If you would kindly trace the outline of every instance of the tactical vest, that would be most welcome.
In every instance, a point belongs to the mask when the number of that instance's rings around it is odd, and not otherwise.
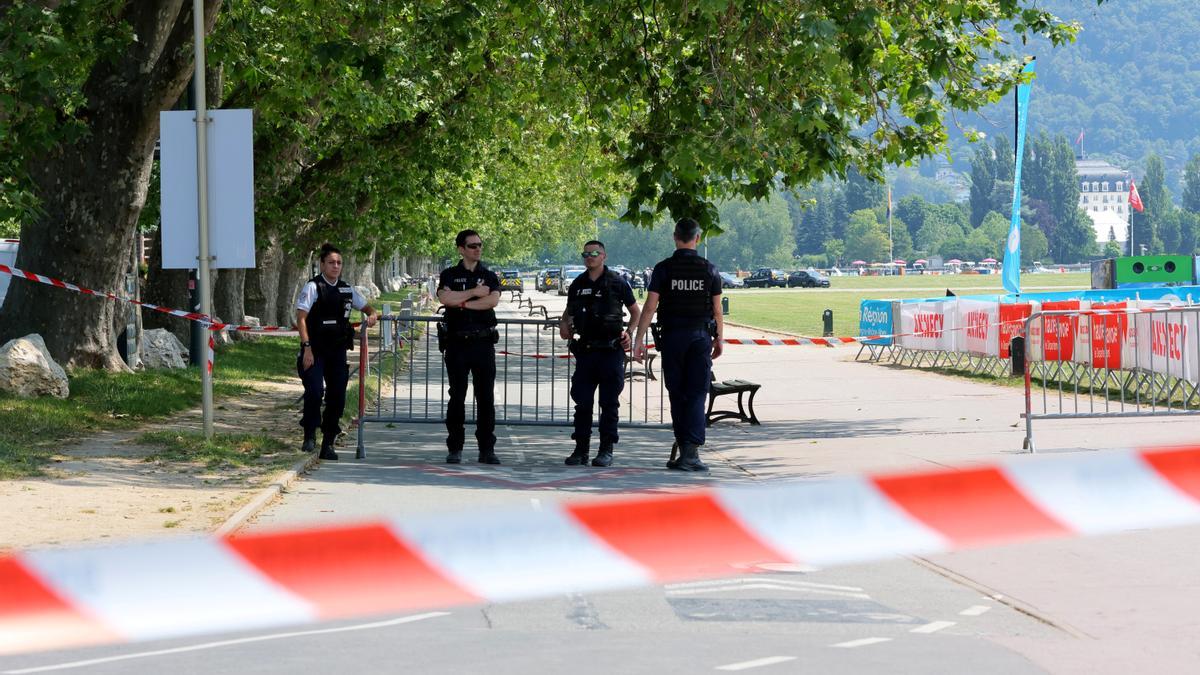
[[[340,279],[335,285],[330,285],[320,273],[311,280],[317,287],[317,297],[307,316],[306,321],[310,341],[314,351],[326,351],[338,349],[351,349],[353,345],[353,329],[350,324],[350,314],[353,308],[353,288]]]
[[[583,342],[591,346],[600,346],[619,339],[624,329],[623,320],[622,292],[623,281],[617,273],[607,269],[602,279],[603,283],[593,286],[593,293],[587,301],[578,299],[574,306],[573,318],[575,327]],[[598,297],[594,291],[603,289],[603,293]]]
[[[465,309],[457,307],[446,307],[444,314],[444,323],[450,334],[458,336],[476,336],[491,333],[490,329],[497,326],[497,318],[494,309],[480,310]],[[454,291],[463,291],[467,290],[476,283],[476,279],[483,277],[487,269],[481,262],[473,273],[464,271],[468,276],[468,282],[465,288],[449,288]]]
[[[707,261],[698,255],[675,255],[666,261],[664,278],[660,291],[660,298],[657,313],[663,325],[674,326],[703,326],[713,318],[711,279]]]

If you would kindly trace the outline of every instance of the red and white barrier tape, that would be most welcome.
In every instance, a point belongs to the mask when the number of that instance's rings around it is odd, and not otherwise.
[[[1200,523],[1200,446],[1018,460],[1000,465],[904,474],[857,476],[752,487],[719,488],[691,493],[554,504],[543,507],[390,519],[362,523],[197,540],[172,539],[94,548],[38,550],[0,557],[0,653],[243,630],[387,612],[402,612],[472,603],[510,601],[741,574],[748,567],[767,562],[796,562],[823,566],[1054,536],[1087,535],[1141,528]]]
[[[129,298],[105,291],[98,291],[16,268],[0,264],[0,273],[7,274],[34,282],[52,286],[91,296],[102,297],[115,301],[124,302],[159,312],[193,321],[204,323],[212,331],[229,330],[243,332],[278,332],[295,334],[293,327],[277,326],[254,326],[223,323],[201,313],[173,309]]]

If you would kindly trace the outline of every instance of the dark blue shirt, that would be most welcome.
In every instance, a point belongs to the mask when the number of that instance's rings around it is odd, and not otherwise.
[[[663,293],[662,286],[665,273],[664,269],[671,258],[667,258],[654,266],[648,286],[648,292]],[[722,294],[722,280],[716,267],[710,262],[705,260],[709,271],[711,295],[716,296]],[[698,252],[693,249],[676,249],[672,257],[689,256],[699,256]]]
[[[575,308],[586,297],[589,301],[603,293],[607,284],[605,277],[609,270],[606,266],[602,275],[594,282],[586,271],[574,279],[571,283],[568,290],[568,300],[567,313],[573,317],[576,312]],[[628,307],[636,302],[630,285],[627,280],[617,275],[619,283],[615,285],[618,289],[620,302],[623,307]]]

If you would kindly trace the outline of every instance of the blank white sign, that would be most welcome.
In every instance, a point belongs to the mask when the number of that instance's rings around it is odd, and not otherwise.
[[[255,268],[253,134],[252,109],[209,110],[211,121],[207,130],[208,172],[209,238],[210,255],[215,256],[211,268]],[[196,140],[195,110],[160,112],[160,150],[163,269],[197,269],[199,254]]]

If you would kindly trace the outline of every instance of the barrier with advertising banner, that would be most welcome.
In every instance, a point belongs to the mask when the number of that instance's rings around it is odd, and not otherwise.
[[[899,345],[908,349],[931,351],[952,351],[956,348],[954,332],[956,315],[953,303],[941,301],[931,302],[904,303],[900,305],[900,334],[896,341]]]
[[[1000,303],[965,299],[961,299],[954,303],[957,314],[957,325],[963,329],[956,332],[957,351],[983,356],[999,356]]]
[[[863,300],[860,304],[860,312],[859,335],[890,335],[897,332],[893,325],[893,300]],[[893,337],[883,337],[876,339],[863,341],[863,344],[889,346],[893,344]]]

